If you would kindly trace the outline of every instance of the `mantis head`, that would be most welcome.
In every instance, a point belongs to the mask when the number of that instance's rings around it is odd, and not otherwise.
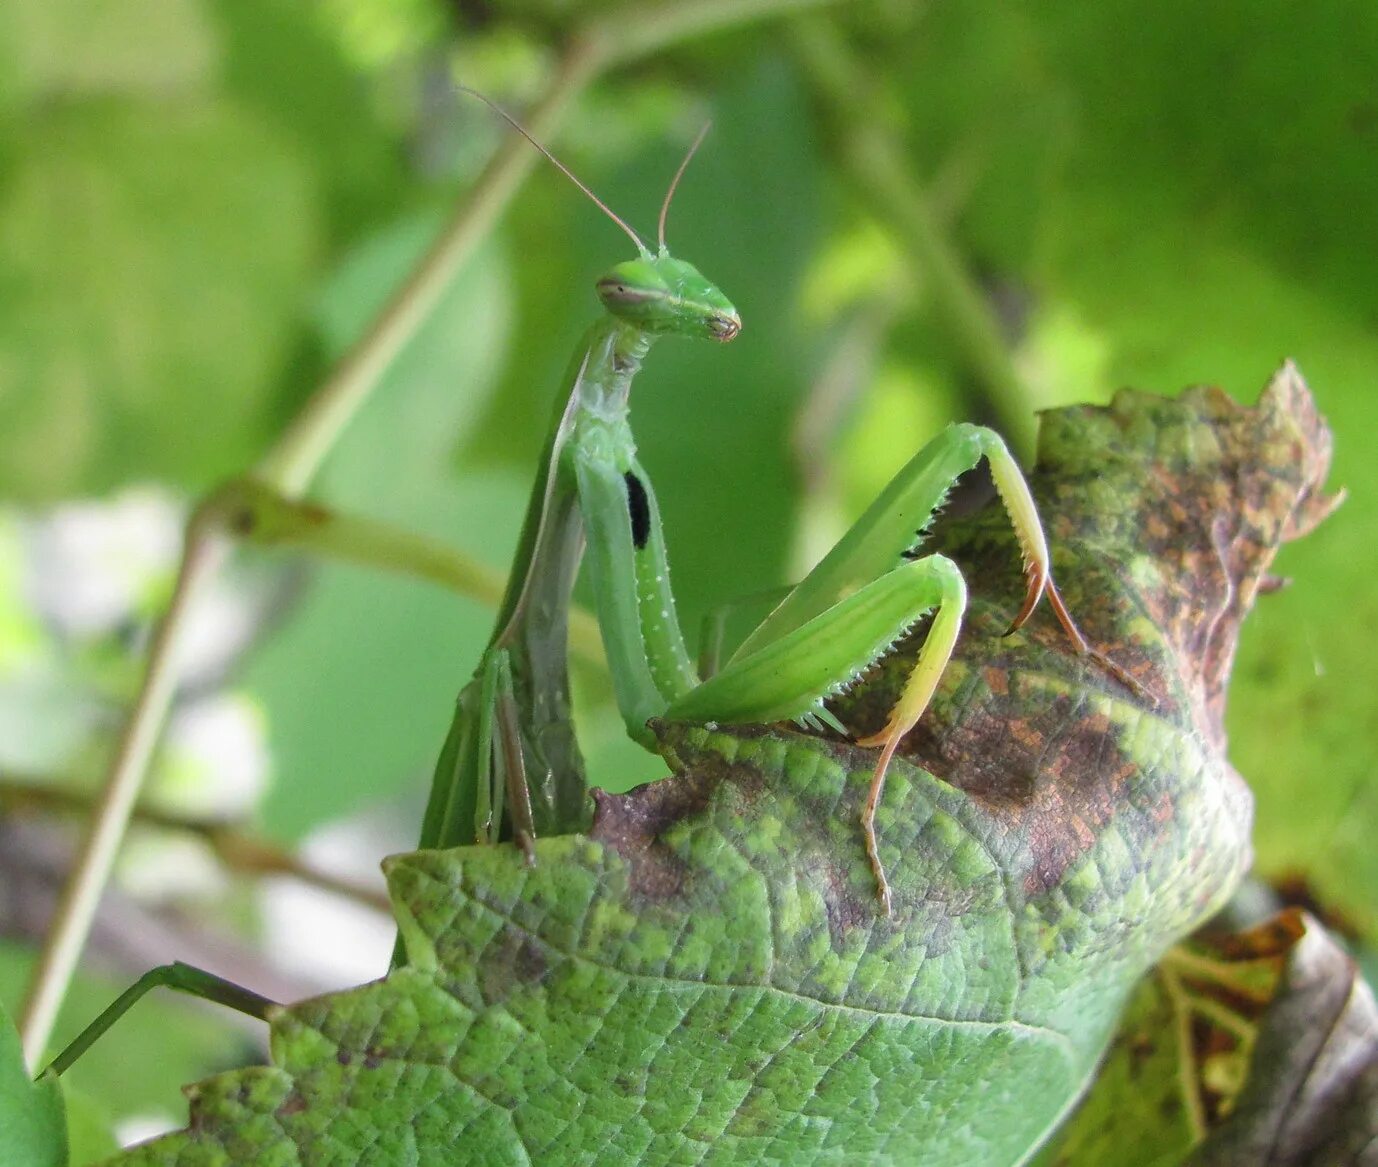
[[[597,283],[598,295],[610,313],[650,332],[701,337],[725,342],[734,338],[741,329],[740,316],[725,295],[692,265],[663,252],[658,256],[644,255],[637,259],[618,264]]]
[[[640,258],[617,265],[596,286],[604,306],[613,315],[651,333],[696,336],[725,342],[734,338],[742,328],[738,312],[717,287],[707,280],[693,265],[670,257],[665,245],[666,218],[672,198],[688,164],[710,127],[705,124],[685,155],[670,184],[661,207],[658,225],[659,254],[652,254],[634,230],[518,122],[484,94],[467,86],[456,84],[456,89],[481,100],[542,154],[633,240]]]

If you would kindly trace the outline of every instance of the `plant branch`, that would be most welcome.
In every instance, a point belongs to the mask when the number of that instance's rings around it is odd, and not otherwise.
[[[504,596],[508,580],[503,574],[438,540],[383,522],[330,509],[312,501],[290,498],[251,476],[229,480],[204,500],[202,510],[215,513],[223,527],[245,543],[310,552],[324,559],[346,562],[425,580],[496,609]],[[606,673],[607,665],[596,617],[583,605],[571,605],[568,617],[568,636],[572,654],[599,672]]]
[[[941,227],[896,135],[887,128],[885,115],[871,94],[870,74],[852,56],[840,36],[820,18],[795,21],[788,28],[789,40],[820,100],[836,119],[834,145],[840,162],[885,224],[889,225],[932,291],[931,303],[996,411],[1005,438],[1026,459],[1034,450],[1035,425],[1030,406],[1031,395],[1016,368],[997,315],[954,242]]]
[[[20,1027],[26,1060],[33,1067],[42,1056],[123,838],[135,800],[177,687],[180,643],[187,627],[185,615],[196,594],[214,578],[226,556],[229,545],[218,533],[206,530],[198,512],[188,524],[185,550],[171,602],[154,638],[143,683],[117,747],[91,823],[39,957],[24,1008]]]
[[[281,847],[243,831],[234,821],[193,818],[145,806],[135,806],[131,819],[141,824],[198,836],[231,872],[250,875],[282,875],[389,915],[392,905],[384,892],[321,870]],[[90,810],[91,800],[84,792],[57,785],[13,778],[0,780],[0,806],[9,811],[30,811],[48,814],[78,814]]]

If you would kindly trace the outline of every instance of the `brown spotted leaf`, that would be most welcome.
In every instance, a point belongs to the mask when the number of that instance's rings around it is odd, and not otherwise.
[[[1136,990],[1092,1091],[1038,1162],[1039,1167],[1071,1167],[1109,1162],[1125,1167],[1182,1163],[1197,1167],[1357,1167],[1378,1162],[1378,1006],[1352,960],[1321,924],[1298,909],[1289,909],[1266,923],[1235,935],[1203,935],[1174,950]]]
[[[1271,992],[1257,1022],[1246,1081],[1188,1163],[1195,1167],[1296,1167],[1325,1163],[1326,1167],[1371,1167],[1378,1162],[1378,1004],[1352,959],[1317,920],[1291,909],[1271,925],[1215,944],[1215,956],[1236,966],[1262,964],[1273,974]]]
[[[1054,620],[1040,613],[1021,634],[1001,639],[1021,585],[1011,537],[998,512],[951,526],[941,543],[964,567],[974,597],[962,641],[934,704],[894,765],[876,823],[896,897],[893,916],[881,915],[856,822],[875,752],[781,727],[657,726],[675,776],[621,796],[600,795],[590,835],[538,840],[533,867],[509,846],[415,853],[388,861],[389,884],[412,964],[382,981],[280,1010],[273,1022],[273,1066],[218,1077],[193,1088],[190,1128],[122,1157],[122,1163],[839,1163],[1010,1164],[1024,1161],[1085,1090],[1135,981],[1226,900],[1249,863],[1250,794],[1222,756],[1221,706],[1237,625],[1262,585],[1275,548],[1322,518],[1330,439],[1298,374],[1286,367],[1252,409],[1205,389],[1174,401],[1123,393],[1108,409],[1074,409],[1047,416],[1035,481],[1065,596],[1091,640],[1115,667],[1073,653]],[[878,724],[913,658],[904,645],[837,712],[855,730]]]

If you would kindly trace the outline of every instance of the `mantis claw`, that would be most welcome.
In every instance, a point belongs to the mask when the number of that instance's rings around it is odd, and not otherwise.
[[[1007,629],[1001,636],[1008,637],[1018,630],[1028,619],[1047,589],[1056,594],[1048,564],[1031,559],[1025,569],[1027,584],[1026,594],[1020,609]],[[1069,616],[1063,626],[1076,638],[1080,639],[1080,634],[1075,632]],[[1059,599],[1055,605],[1061,616],[1067,614]]]

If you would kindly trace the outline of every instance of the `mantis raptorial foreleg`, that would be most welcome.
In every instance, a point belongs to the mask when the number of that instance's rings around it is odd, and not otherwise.
[[[630,735],[642,744],[654,749],[654,739],[646,722],[664,712],[669,700],[697,684],[676,616],[659,514],[647,476],[634,457],[628,459],[628,470],[619,472],[615,461],[586,455],[577,462],[580,500],[586,512],[589,536],[588,563],[615,694]]]
[[[988,428],[955,424],[920,451],[813,571],[776,606],[716,675],[672,700],[664,716],[694,721],[765,722],[821,715],[823,700],[848,688],[920,618],[932,610],[934,619],[910,675],[882,730],[857,742],[880,750],[861,818],[865,842],[886,912],[890,909],[890,892],[874,831],[874,818],[889,764],[901,740],[926,710],[956,643],[966,603],[966,587],[955,564],[941,555],[916,559],[915,547],[960,474],[986,459],[1022,551],[1027,581],[1026,595],[1010,631],[1025,621],[1046,591],[1056,597],[1046,542],[1028,486],[1002,440]],[[1080,652],[1087,646],[1058,598],[1054,605],[1066,632]]]

